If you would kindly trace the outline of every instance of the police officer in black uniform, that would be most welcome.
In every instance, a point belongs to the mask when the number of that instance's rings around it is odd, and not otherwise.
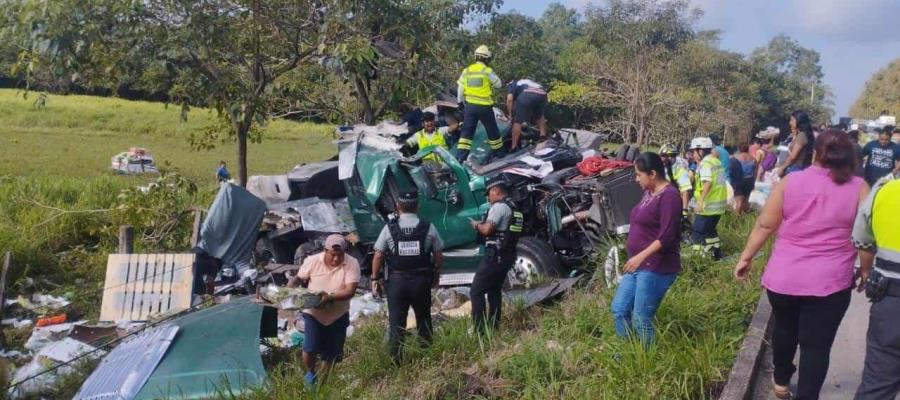
[[[443,243],[435,227],[430,223],[417,217],[417,192],[401,194],[398,202],[399,214],[398,218],[389,221],[382,230],[374,246],[375,252],[372,263],[372,289],[379,295],[382,291],[381,267],[385,260],[387,265],[386,282],[389,323],[389,351],[395,363],[400,363],[402,342],[406,332],[406,325],[409,308],[412,307],[415,315],[419,339],[425,344],[430,344],[432,337],[431,307],[432,303],[431,289],[437,287],[441,268],[443,263],[442,249]]]
[[[508,195],[508,187],[503,179],[496,179],[487,185],[487,194],[491,207],[481,222],[472,221],[472,226],[484,239],[484,249],[485,255],[478,267],[470,290],[473,318],[476,330],[480,333],[484,333],[486,329],[486,316],[492,329],[498,329],[501,315],[502,289],[508,273],[515,263],[517,242],[523,227],[523,214],[517,210]]]

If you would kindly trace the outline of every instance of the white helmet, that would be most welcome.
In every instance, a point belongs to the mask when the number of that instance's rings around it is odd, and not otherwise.
[[[693,139],[692,140],[690,146],[690,150],[701,149],[713,149],[713,144],[712,140],[708,137],[698,137]]]
[[[491,58],[492,55],[490,50],[489,49],[486,45],[480,45],[475,51],[474,55],[477,57],[486,58]]]

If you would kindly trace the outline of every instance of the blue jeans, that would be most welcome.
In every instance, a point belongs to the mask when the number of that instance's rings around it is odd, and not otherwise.
[[[664,274],[641,269],[623,276],[613,299],[611,309],[615,319],[616,334],[621,337],[627,337],[633,330],[645,344],[651,343],[654,337],[653,319],[664,296],[676,279],[677,273]]]

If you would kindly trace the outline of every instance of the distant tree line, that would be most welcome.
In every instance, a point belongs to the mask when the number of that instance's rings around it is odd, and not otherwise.
[[[716,132],[733,144],[768,125],[786,127],[790,111],[805,108],[816,121],[826,121],[832,114],[830,89],[823,84],[818,53],[781,34],[747,56],[718,49],[719,31],[701,31],[696,25],[703,11],[690,8],[687,1],[612,0],[601,6],[589,6],[582,12],[554,3],[537,19],[515,13],[498,13],[502,0],[368,0],[0,0],[0,71],[8,83],[40,90],[134,96],[180,104],[186,117],[191,106],[217,109],[222,121],[192,137],[192,146],[206,149],[217,142],[237,140],[240,178],[245,183],[246,142],[261,139],[260,125],[275,117],[343,123],[372,122],[397,115],[407,105],[428,105],[441,95],[454,95],[456,79],[477,45],[488,44],[494,53],[493,66],[504,81],[528,77],[550,87],[550,123],[557,127],[570,126],[610,132],[634,143],[685,142],[691,136]]]
[[[900,59],[896,59],[884,68],[875,73],[866,83],[863,91],[850,109],[850,117],[873,119],[881,115],[887,115],[900,116]]]

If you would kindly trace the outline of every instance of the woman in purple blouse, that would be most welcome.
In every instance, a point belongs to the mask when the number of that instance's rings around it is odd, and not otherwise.
[[[678,190],[668,182],[675,180],[666,176],[664,165],[659,155],[647,152],[640,155],[635,161],[636,181],[644,190],[644,196],[640,203],[632,209],[630,216],[630,228],[626,246],[629,259],[623,267],[626,273],[619,284],[611,306],[617,334],[624,337],[633,332],[648,346],[654,338],[653,318],[665,294],[674,281],[681,268],[680,252],[682,203]]]

